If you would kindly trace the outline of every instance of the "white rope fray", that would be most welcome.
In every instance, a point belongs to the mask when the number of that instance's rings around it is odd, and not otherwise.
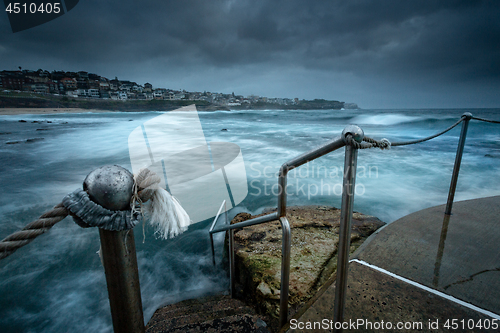
[[[148,218],[150,224],[155,230],[155,235],[161,238],[166,239],[174,237],[187,230],[188,226],[192,223],[188,215],[177,199],[164,189],[159,186],[161,178],[149,169],[145,168],[140,170],[138,174],[134,176],[133,194],[131,200],[131,208],[132,212],[139,212]]]

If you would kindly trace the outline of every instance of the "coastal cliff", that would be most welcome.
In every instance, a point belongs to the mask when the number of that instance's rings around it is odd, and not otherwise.
[[[0,108],[72,108],[117,111],[171,111],[187,105],[195,104],[199,111],[238,110],[341,110],[347,103],[336,101],[332,101],[320,99],[310,100],[301,100],[294,104],[280,104],[267,102],[245,103],[236,103],[236,105],[219,104],[201,100],[190,100],[186,99],[178,100],[136,100],[132,99],[128,100],[122,100],[83,98],[69,98],[65,96],[57,96],[49,94],[43,95],[35,95],[26,93],[22,93],[11,95],[0,95]]]

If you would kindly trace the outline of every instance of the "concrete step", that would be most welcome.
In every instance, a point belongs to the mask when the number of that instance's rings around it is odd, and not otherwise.
[[[233,299],[225,295],[217,295],[196,299],[186,300],[178,303],[166,306],[157,310],[149,322],[146,328],[146,332],[151,333],[155,333],[166,332],[170,333],[177,332],[205,332],[209,330],[212,332],[269,332],[266,322],[260,316],[256,315],[255,311],[240,301]]]

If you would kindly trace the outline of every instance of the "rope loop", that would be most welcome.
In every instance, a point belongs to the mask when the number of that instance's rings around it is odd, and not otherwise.
[[[155,173],[147,168],[145,168],[140,170],[138,174],[134,177],[135,179],[133,189],[133,194],[130,203],[131,208],[132,212],[136,212],[143,215],[142,204],[146,202],[152,198],[155,192],[159,187],[159,183],[161,182],[161,178]]]
[[[354,139],[350,133],[347,133],[345,136],[344,141],[345,139],[346,144],[351,146],[357,149],[361,149],[362,148],[361,143],[360,143],[355,140]]]
[[[363,142],[360,143],[353,139],[352,135],[348,133],[345,137],[345,140],[347,144],[357,149],[364,149],[375,148],[386,149],[390,149],[391,145],[391,143],[388,139],[384,138],[380,140],[376,140],[365,136],[363,139]]]
[[[82,227],[98,227],[105,230],[114,231],[119,231],[132,229],[140,220],[142,216],[129,210],[119,211],[112,211],[103,207],[91,200],[87,192],[83,190],[78,189],[64,197],[63,202],[64,206],[70,211],[75,223]]]

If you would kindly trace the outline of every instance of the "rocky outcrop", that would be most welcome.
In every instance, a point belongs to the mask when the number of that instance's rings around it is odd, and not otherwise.
[[[246,228],[235,231],[237,295],[243,302],[221,295],[183,301],[176,304],[168,305],[157,310],[146,327],[147,333],[174,332],[261,332],[278,331],[281,264],[281,225],[276,221]],[[291,316],[295,313],[325,285],[330,281],[336,270],[338,236],[340,217],[340,209],[324,206],[305,206],[301,207],[288,207],[287,216],[292,228],[292,240],[290,290],[290,298]],[[366,238],[385,223],[374,217],[354,212],[351,235],[351,252],[355,250]],[[252,218],[249,213],[240,213],[232,220],[232,224]]]
[[[332,207],[322,206],[304,206],[300,207],[288,207],[287,216],[292,228],[290,288],[289,300],[292,313],[298,311],[301,306],[314,296],[326,281],[331,278],[336,271],[338,238],[340,219],[340,210]],[[281,270],[281,243],[282,233],[280,223],[277,221],[249,227],[235,231],[235,236],[237,297],[254,306],[258,312],[270,316],[270,325],[276,327],[279,314],[280,282]],[[372,233],[385,224],[376,217],[354,212],[353,216],[351,236],[351,254]],[[230,222],[234,224],[255,217],[247,213],[240,213]]]
[[[359,109],[358,105],[355,103],[344,103],[344,109],[348,110],[349,109]]]

